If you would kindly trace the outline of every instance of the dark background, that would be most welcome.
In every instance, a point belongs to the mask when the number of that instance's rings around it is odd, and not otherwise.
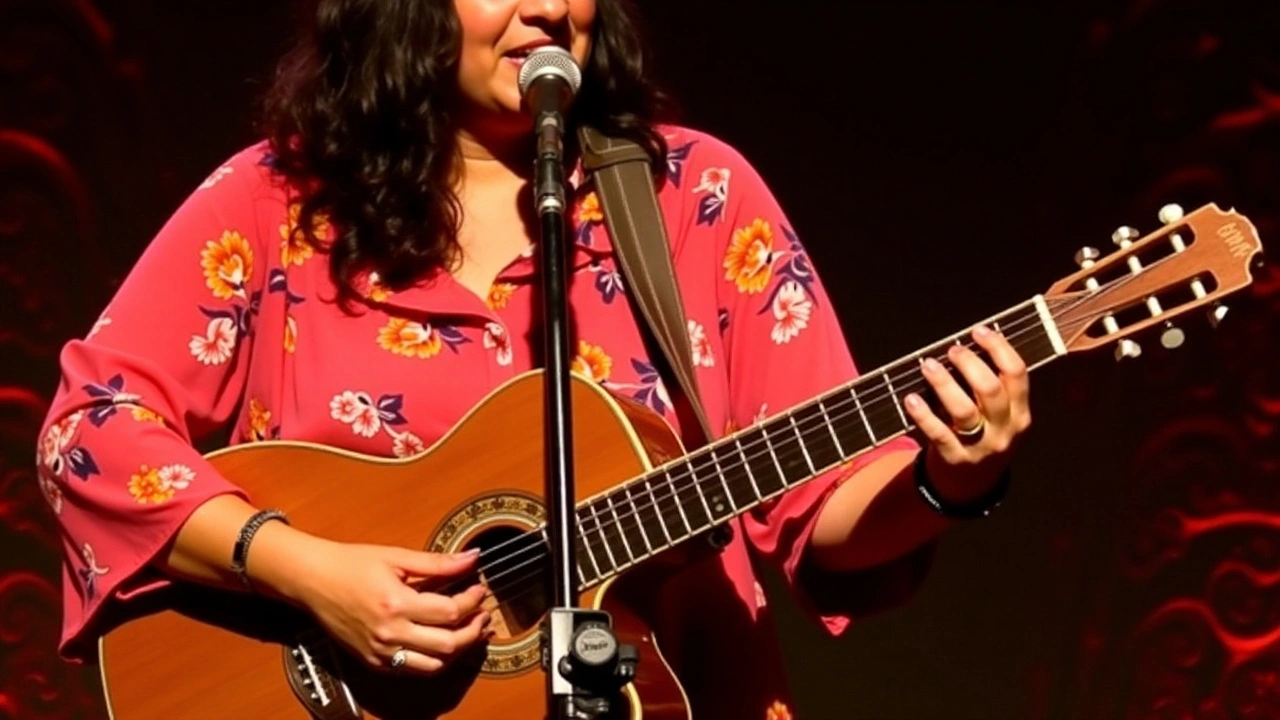
[[[685,122],[729,140],[755,164],[778,196],[827,283],[861,366],[868,370],[1041,291],[1075,269],[1071,257],[1082,244],[1110,250],[1110,233],[1122,223],[1152,231],[1162,203],[1235,205],[1274,244],[1280,203],[1280,4],[1255,0],[1078,0],[1051,4],[936,0],[889,3],[642,0],[659,75],[682,102]],[[999,515],[949,532],[922,592],[902,608],[861,620],[840,640],[827,640],[774,592],[803,718],[1280,718],[1280,462],[1280,279],[1269,265],[1216,332],[1198,312],[1180,320],[1190,339],[1175,353],[1146,336],[1141,359],[1116,365],[1107,349],[1050,365],[1032,378],[1035,427],[1017,462],[1014,491]],[[222,159],[255,140],[252,110],[290,33],[289,4],[228,0],[194,3],[147,0],[0,0],[0,712],[0,718],[101,717],[91,672],[67,668],[53,656],[58,620],[56,529],[32,477],[36,432],[56,379],[56,354],[63,341],[86,332],[118,280],[171,211]],[[1184,517],[1211,518],[1218,530],[1192,534]]]

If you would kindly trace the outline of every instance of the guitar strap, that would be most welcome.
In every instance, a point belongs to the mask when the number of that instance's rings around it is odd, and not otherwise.
[[[714,438],[699,397],[686,318],[672,262],[668,238],[656,193],[649,154],[633,141],[607,136],[592,128],[583,126],[578,133],[584,173],[590,174],[599,198],[616,257],[626,281],[628,290],[664,355],[665,362],[696,419],[704,442]]]

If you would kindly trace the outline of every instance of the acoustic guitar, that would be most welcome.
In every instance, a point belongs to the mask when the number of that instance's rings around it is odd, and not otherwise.
[[[476,573],[487,586],[496,637],[440,675],[426,678],[372,671],[331,640],[306,612],[261,597],[178,583],[100,640],[101,676],[111,716],[116,720],[172,720],[179,718],[336,720],[414,718],[530,720],[543,717],[547,703],[538,632],[549,590],[543,495],[542,374],[530,371],[494,391],[431,449],[409,460],[376,458],[305,443],[265,441],[210,453],[211,463],[261,505],[283,508],[297,527],[337,541],[394,545],[446,553],[481,547]],[[689,719],[689,704],[650,627],[652,589],[696,552],[715,552],[709,532],[740,514],[913,428],[900,398],[926,389],[918,365],[925,356],[946,362],[946,348],[969,337],[960,332],[787,411],[688,454],[661,417],[580,377],[571,382],[577,491],[576,577],[583,604],[611,612],[620,642],[639,648],[638,670],[611,718]],[[1113,235],[1119,249],[1106,257],[1086,247],[1076,258],[1082,268],[1040,294],[986,320],[1010,341],[1031,368],[1070,353],[1116,344],[1117,356],[1132,357],[1141,351],[1132,336],[1157,327],[1164,346],[1180,345],[1183,333],[1168,321],[1196,308],[1206,308],[1215,324],[1226,310],[1218,300],[1249,285],[1262,246],[1252,223],[1240,214],[1209,204],[1185,216],[1173,205],[1161,211],[1162,227],[1144,237],[1129,227]],[[426,482],[444,475],[450,483]]]

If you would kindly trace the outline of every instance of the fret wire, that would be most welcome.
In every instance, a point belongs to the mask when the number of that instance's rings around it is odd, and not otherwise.
[[[835,431],[834,424],[823,404],[820,396],[817,402],[817,406],[823,418],[825,424],[832,438],[836,448],[841,458],[848,458],[849,456],[844,449]]]
[[[882,372],[881,375],[889,391],[889,395],[893,402],[902,421],[904,428],[909,427],[911,424],[904,413],[899,400],[898,400],[896,392],[889,378],[888,373]]]
[[[666,539],[667,546],[673,545],[674,541],[666,524],[665,514],[662,508],[658,503],[658,496],[653,487],[653,481],[652,478],[645,480],[645,491],[653,500],[653,505],[657,516],[659,520],[659,525]]]
[[[789,487],[790,483],[780,464],[771,440],[768,435],[767,426],[761,426],[760,430],[762,438],[764,439],[768,452],[777,471],[783,488]]]
[[[580,531],[574,536],[575,550],[575,565],[578,571],[579,579],[581,583],[585,584],[588,582],[585,576],[586,569],[590,569],[586,566],[587,560],[583,556],[589,554],[588,545],[585,537]],[[596,577],[599,576],[598,567]],[[547,543],[543,543],[544,547]]]
[[[603,575],[590,543],[588,534],[589,530],[585,528],[584,518],[581,517],[581,513],[577,513],[578,519],[579,534],[583,541],[583,544],[594,569],[597,578],[602,577]],[[593,517],[598,530],[599,526],[598,517]],[[545,529],[542,535],[546,538]]]
[[[709,523],[709,527],[715,525],[715,516],[712,512],[709,504],[702,490],[700,481],[693,466],[690,461],[689,456],[685,456],[685,465],[689,468],[692,481],[692,485],[702,503],[703,506],[706,511]]]
[[[1038,327],[1033,330],[1023,330],[1018,333],[1024,335],[1039,329],[1040,335],[1024,339],[1016,345],[1020,347],[1042,346],[1049,347],[1051,352],[1045,353],[1050,359],[1058,353],[1046,339],[1043,320],[1033,306],[1027,304],[1034,311],[1028,316]],[[868,414],[855,387],[859,383],[856,381],[847,387],[854,402],[859,417],[873,446],[879,443],[871,426]],[[734,443],[738,455],[743,461],[743,467],[747,474],[750,482],[759,496],[763,499],[765,495],[754,475],[751,464],[740,438],[735,438]],[[787,485],[787,478],[786,473],[781,466],[780,457],[769,436],[767,431],[762,428],[761,436],[764,440],[776,470],[783,481],[783,490]],[[818,400],[819,412],[828,423],[828,430],[831,434],[837,450],[842,456],[846,456],[844,448],[838,434],[834,432],[834,426],[833,419],[826,407]],[[890,396],[896,408],[898,416],[905,426],[909,427],[911,423],[906,417],[896,395],[897,391],[886,374],[884,381]],[[694,482],[693,486],[698,493],[704,507],[708,512],[708,519],[711,520],[714,516],[705,496],[701,491],[701,481],[697,475],[697,470],[686,461],[690,473],[690,477]],[[689,520],[682,503],[676,501],[676,508],[687,529],[693,534],[692,524]],[[811,469],[813,469],[813,461],[801,439],[801,449]],[[668,487],[672,492],[672,496],[678,499],[675,490],[674,479],[668,476]],[[670,533],[665,523],[665,517],[659,512],[659,519],[665,533],[670,537]],[[965,333],[960,333],[954,338],[954,342],[963,342],[962,337]],[[718,457],[713,456],[713,461],[716,465],[718,470],[724,470],[718,463]],[[1023,317],[1022,321],[1016,321],[1010,324],[1017,325],[1028,319]],[[798,428],[798,423],[792,418],[793,427]],[[730,502],[736,505],[730,492]],[[606,551],[610,550],[606,540]],[[887,373],[892,367],[881,372]],[[998,323],[993,323],[993,327],[998,327]]]
[[[878,442],[871,427],[867,413],[852,383],[848,388],[853,399],[859,416],[867,432],[868,438],[873,446]],[[734,443],[738,456],[742,458],[744,468],[752,485],[763,500],[765,496],[757,482],[752,471],[750,462],[746,455],[745,449],[740,438],[734,438]],[[787,487],[785,471],[781,469],[780,457],[767,432],[762,427],[761,434],[773,462],[784,484],[776,493],[780,493]],[[838,435],[834,431],[833,419],[827,409],[818,399],[819,412],[827,422],[828,428],[832,435],[836,450],[844,457],[845,451]],[[1046,336],[1033,338],[1024,342],[1021,347],[1029,347],[1033,345],[1047,347],[1050,351],[1044,354],[1048,360],[1058,355],[1056,348],[1050,343]],[[698,491],[699,497],[708,513],[708,520],[712,520],[713,515],[705,497],[701,492],[701,487],[696,468],[688,464],[687,459],[685,464],[689,467],[690,477],[694,482],[693,487]],[[886,386],[894,403],[897,407],[897,414],[906,426],[910,426],[896,397],[896,390],[886,375],[885,380]],[[676,508],[686,526],[692,535],[692,525],[684,511],[682,503],[676,502]],[[678,499],[675,489],[674,478],[667,476],[667,487],[672,490],[672,497]],[[663,515],[659,512],[659,519],[665,533],[670,537]],[[807,449],[801,440],[801,449],[805,454],[811,469],[813,468]],[[1043,336],[1043,322],[1037,315],[1033,317]],[[718,457],[713,456],[713,461],[719,470],[723,470],[718,461]],[[605,545],[607,553],[612,557],[609,545],[606,539]],[[798,423],[792,418],[793,426],[798,428]],[[1024,330],[1019,332],[1026,333],[1031,331]],[[732,503],[732,494],[730,498]]]
[[[636,557],[635,553],[632,549],[626,535],[625,529],[613,503],[611,495],[605,494],[604,498],[614,518],[618,534],[622,541],[623,547],[629,556],[629,561],[634,561]]]
[[[732,510],[732,514],[737,514],[739,508],[729,488],[725,477],[721,470],[720,465],[713,451],[708,452],[712,459],[716,474],[724,490],[729,505]]]
[[[719,446],[709,450],[717,472],[724,481],[734,507],[738,512],[759,500],[759,495],[747,478],[742,477],[741,466],[733,464],[734,454],[730,449],[723,465],[719,456]]]
[[[680,516],[686,528],[686,533],[689,537],[694,534],[692,526],[684,510],[683,503],[678,495],[672,479],[669,473],[663,473],[663,477],[666,479],[668,488],[670,489],[672,498]]]
[[[816,475],[817,470],[805,445],[804,440],[793,414],[789,412],[787,413],[791,425],[796,435],[798,445],[808,466],[811,476]]]
[[[604,531],[603,524],[599,522],[599,514],[592,510],[597,522],[597,533],[609,559],[614,573],[621,568],[621,564],[616,560]]]
[[[608,565],[597,576],[598,578],[607,576],[617,571],[618,567],[618,563],[612,558],[607,541],[603,535],[602,526],[597,532],[598,539],[593,539],[589,536],[584,540],[589,552],[593,552],[590,548],[595,547],[595,553],[599,553],[599,548],[603,547],[605,551],[603,559],[608,561]]]
[[[630,492],[629,484],[622,485],[622,491],[626,494],[627,500],[632,509],[629,514],[635,517],[641,537],[646,547],[647,555],[652,555],[654,552],[653,546],[644,527],[644,518],[641,514],[641,511]]]
[[[854,386],[850,386],[849,390],[850,394],[854,401],[858,413],[862,420],[867,432],[870,441],[873,447],[879,444],[877,437],[873,431],[868,418]]]
[[[756,493],[757,498],[763,498],[764,494],[755,479],[751,467],[750,463],[747,458],[741,444],[740,437],[734,437],[734,445],[743,461],[743,466],[750,482]]]

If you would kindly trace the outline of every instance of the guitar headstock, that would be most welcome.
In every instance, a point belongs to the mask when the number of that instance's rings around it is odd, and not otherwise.
[[[1158,214],[1163,227],[1141,238],[1135,229],[1121,226],[1111,237],[1119,249],[1106,257],[1093,248],[1083,248],[1075,258],[1082,269],[1053,285],[1044,295],[1068,352],[1090,350],[1116,341],[1116,358],[1135,357],[1142,351],[1132,336],[1152,326],[1162,326],[1161,344],[1171,348],[1182,344],[1183,333],[1171,320],[1200,307],[1208,308],[1210,322],[1216,326],[1227,311],[1220,299],[1253,283],[1252,266],[1261,258],[1262,246],[1253,223],[1233,210],[1225,211],[1210,203],[1185,216],[1177,205],[1166,205]]]

